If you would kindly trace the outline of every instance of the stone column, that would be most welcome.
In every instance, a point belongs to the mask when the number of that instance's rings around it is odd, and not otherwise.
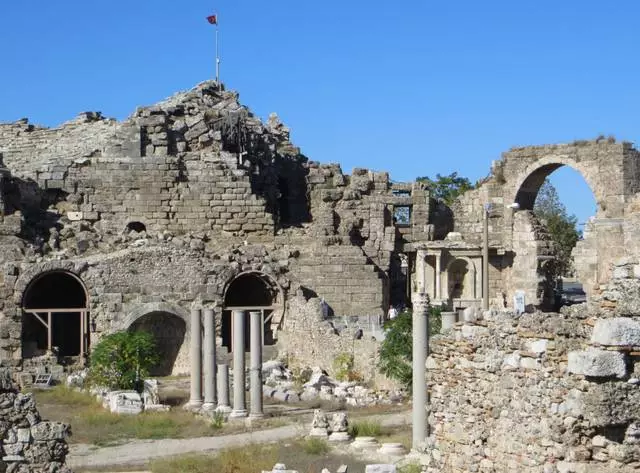
[[[442,254],[440,250],[438,250],[435,256],[435,299],[439,301],[442,298],[441,293],[441,260]]]
[[[190,409],[196,409],[202,407],[202,357],[201,352],[202,348],[201,323],[201,309],[191,309],[190,326],[191,360],[190,367],[190,399],[186,407]]]
[[[426,286],[425,277],[425,268],[426,250],[417,250],[416,255],[415,269],[416,275],[416,288],[413,289],[421,293],[425,291]]]
[[[250,314],[250,413],[249,418],[259,418],[264,417],[263,410],[262,362],[262,340],[263,328],[262,313],[259,311],[251,311]]]
[[[205,309],[204,312],[204,400],[203,409],[208,410],[214,410],[216,406],[216,354],[215,331],[215,313],[213,309]]]
[[[232,409],[231,408],[229,402],[229,368],[227,364],[218,365],[217,379],[218,397],[218,403],[216,411],[226,414],[230,413]]]
[[[233,409],[229,417],[247,417],[247,412],[245,402],[245,354],[244,350],[245,312],[241,310],[233,310],[232,315],[233,319],[232,323],[233,337],[232,347],[233,351],[233,373],[234,377],[233,390]]]
[[[412,382],[413,404],[413,433],[412,448],[416,450],[423,446],[428,435],[427,426],[427,404],[426,363],[428,348],[428,325],[429,299],[427,294],[414,292],[412,295],[413,313],[413,371]]]

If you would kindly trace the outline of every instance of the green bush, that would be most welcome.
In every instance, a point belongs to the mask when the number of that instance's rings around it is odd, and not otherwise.
[[[406,389],[410,390],[412,382],[412,310],[406,310],[401,313],[394,319],[389,321],[385,324],[386,336],[380,348],[378,367],[383,374],[388,377],[399,381]],[[439,333],[441,326],[441,308],[437,307],[430,307],[429,318],[429,336]]]
[[[336,356],[333,361],[333,369],[335,378],[340,381],[362,381],[362,376],[358,372],[354,370],[354,358],[352,354],[343,352]]]
[[[147,332],[137,331],[135,332],[118,332],[105,336],[95,347],[90,356],[89,382],[93,385],[106,387],[110,389],[134,389],[141,390],[141,381],[149,375],[149,370],[157,363],[159,359],[153,334]]]

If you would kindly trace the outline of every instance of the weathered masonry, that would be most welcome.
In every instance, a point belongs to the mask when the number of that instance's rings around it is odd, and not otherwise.
[[[599,209],[575,253],[580,277],[594,290],[609,277],[610,261],[622,255],[639,253],[636,235],[638,152],[630,144],[601,141],[513,149],[494,165],[484,184],[462,196],[451,208],[433,199],[423,182],[393,183],[387,173],[355,168],[349,176],[336,164],[321,164],[310,160],[289,141],[289,131],[274,114],[264,123],[238,102],[238,95],[208,81],[157,104],[141,108],[121,123],[90,111],[56,128],[41,128],[24,120],[0,125],[0,249],[0,358],[4,364],[29,366],[44,361],[81,361],[101,335],[118,330],[151,330],[165,353],[157,375],[189,371],[189,312],[195,308],[214,308],[221,360],[233,349],[232,310],[261,311],[264,345],[286,350],[300,347],[301,336],[311,340],[304,348],[309,357],[318,356],[328,334],[309,337],[308,301],[322,298],[325,318],[348,316],[377,322],[391,305],[409,304],[410,293],[422,287],[435,302],[451,308],[470,307],[488,297],[494,306],[510,305],[515,290],[525,290],[528,304],[541,305],[546,301],[545,268],[554,252],[530,208],[544,177],[559,166],[568,164],[582,173],[597,197]],[[485,204],[492,204],[489,214],[489,294],[483,294],[481,232]],[[517,201],[520,211],[509,207]]]

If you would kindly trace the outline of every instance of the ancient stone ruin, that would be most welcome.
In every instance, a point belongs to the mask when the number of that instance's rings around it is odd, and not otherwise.
[[[18,392],[8,369],[4,368],[0,371],[0,429],[1,453],[0,470],[7,473],[42,473],[55,471],[62,473],[71,471],[64,464],[68,449],[66,439],[70,434],[70,427],[66,424],[41,420],[32,395]]]
[[[638,318],[640,153],[631,144],[607,139],[511,149],[492,165],[488,178],[449,205],[433,199],[424,182],[393,183],[386,172],[357,169],[346,175],[338,165],[310,161],[289,139],[289,131],[274,114],[264,123],[239,102],[237,94],[209,81],[154,105],[141,107],[122,123],[90,111],[56,128],[42,128],[24,120],[0,125],[0,363],[21,372],[24,384],[43,371],[60,378],[63,369],[84,365],[91,348],[103,335],[121,330],[153,332],[163,355],[152,375],[192,373],[192,404],[210,406],[217,400],[230,410],[228,369],[233,359],[236,380],[244,377],[244,351],[254,356],[248,367],[256,385],[261,385],[261,360],[286,355],[291,365],[332,367],[332,361],[344,352],[353,356],[354,369],[367,381],[383,383],[375,369],[380,326],[390,306],[411,305],[411,296],[445,308],[448,331],[432,342],[426,379],[429,387],[430,465],[443,471],[584,471],[595,466],[629,468],[638,463]],[[532,208],[543,179],[560,166],[571,166],[582,174],[596,197],[598,209],[574,252],[576,271],[589,296],[590,305],[558,316],[534,312],[551,306],[554,247]],[[244,389],[233,392],[235,415],[244,415]],[[528,313],[519,317],[512,313],[516,292]],[[218,382],[226,383],[226,399],[215,399]],[[250,407],[259,416],[261,404]]]

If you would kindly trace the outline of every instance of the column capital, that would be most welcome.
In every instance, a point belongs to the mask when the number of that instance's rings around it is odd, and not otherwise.
[[[411,297],[412,303],[414,307],[414,312],[418,305],[420,308],[427,308],[430,304],[430,300],[429,295],[425,292],[413,292]]]

